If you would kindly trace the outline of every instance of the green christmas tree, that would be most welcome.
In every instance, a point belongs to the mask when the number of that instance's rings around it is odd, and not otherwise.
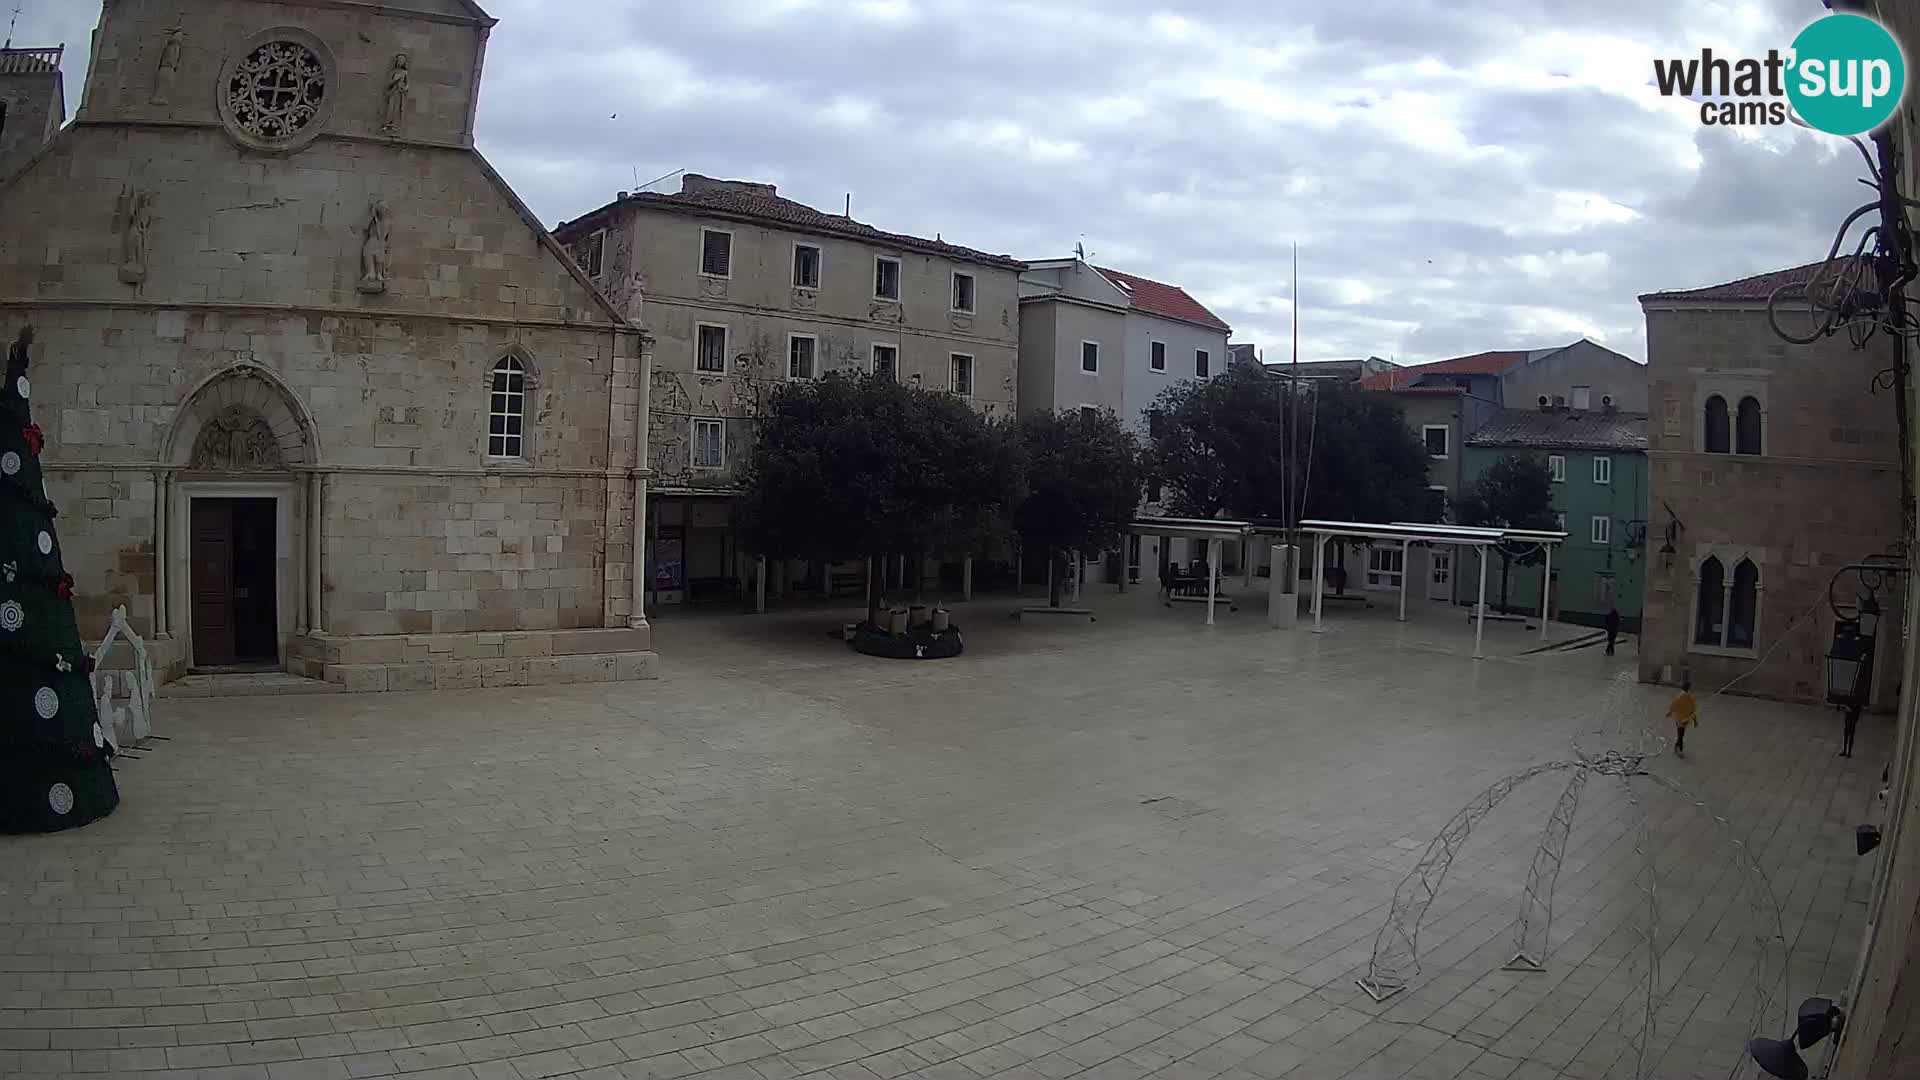
[[[57,513],[45,489],[39,457],[44,440],[30,413],[29,351],[33,332],[27,328],[8,352],[4,386],[0,388],[0,832],[51,831],[78,826],[111,813],[120,799],[110,765],[111,747],[100,728],[88,678],[91,660],[82,650],[71,601],[72,579],[64,570],[52,520]]]

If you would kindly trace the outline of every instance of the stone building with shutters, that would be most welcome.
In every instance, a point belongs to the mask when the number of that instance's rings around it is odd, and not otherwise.
[[[124,603],[163,672],[277,667],[365,691],[641,677],[651,668],[650,630],[632,589],[645,486],[644,334],[605,299],[472,145],[481,58],[495,22],[469,0],[122,0],[104,5],[77,118],[0,193],[0,327],[36,326],[35,403],[83,632],[104,633],[111,608]]]
[[[686,174],[677,193],[623,192],[611,203],[555,228],[555,234],[626,315],[637,320],[643,290],[654,363],[651,369],[649,602],[664,604],[742,598],[758,564],[739,542],[732,515],[735,473],[751,448],[756,422],[774,385],[839,370],[884,373],[911,385],[956,394],[992,420],[1014,415],[1019,334],[1018,261],[934,239],[893,233],[780,196],[774,185]],[[858,589],[863,573],[856,563],[836,568],[795,562],[770,569],[771,592]]]
[[[66,118],[64,82],[61,68],[64,46],[49,48],[16,48],[9,46],[0,49],[0,181],[18,171],[52,138]]]
[[[1737,677],[1739,691],[1805,702],[1825,699],[1824,657],[1833,636],[1827,586],[1841,566],[1894,552],[1901,536],[1899,427],[1892,392],[1875,384],[1892,363],[1892,344],[1880,337],[1855,350],[1843,333],[1805,346],[1787,343],[1770,328],[1766,299],[1782,286],[1807,284],[1818,263],[1703,288],[1651,293],[1640,298],[1648,326],[1649,476],[1646,576],[1639,672],[1644,681],[1672,683],[1690,675],[1697,690],[1710,694]],[[1892,707],[1901,681],[1897,619],[1884,621],[1874,685],[1875,708]],[[1890,612],[1904,605],[1904,591],[1895,583],[1895,595],[1881,600]]]

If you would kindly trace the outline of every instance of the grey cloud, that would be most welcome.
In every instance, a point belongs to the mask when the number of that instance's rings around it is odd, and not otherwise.
[[[1653,289],[1700,285],[1817,258],[1860,193],[1853,149],[1800,131],[1752,138],[1704,128],[1683,112],[1657,109],[1638,75],[1606,87],[1565,79],[1498,86],[1473,81],[1489,63],[1554,75],[1546,49],[1612,41],[1610,57],[1784,45],[1800,24],[1822,13],[1817,0],[1730,0],[1716,7],[1659,0],[1349,0],[1337,4],[1233,0],[1059,0],[903,0],[904,18],[877,17],[851,2],[798,5],[779,15],[758,4],[612,0],[496,0],[480,116],[479,144],[548,223],[557,223],[674,168],[777,182],[790,197],[832,208],[851,190],[856,215],[880,226],[1026,257],[1060,256],[1080,237],[1104,260],[1187,287],[1250,339],[1283,350],[1289,333],[1288,245],[1302,244],[1302,351],[1309,357],[1380,353],[1414,361],[1493,348],[1551,345],[1590,331],[1628,354],[1643,355],[1644,322],[1634,296]],[[26,15],[16,39],[84,43],[98,5],[77,3]],[[1384,127],[1388,93],[1434,95],[1438,107],[1401,128]],[[1174,11],[1194,29],[1178,41],[1153,20]],[[70,96],[77,100],[81,57],[70,53]],[[1711,13],[1737,8],[1746,14],[1722,26]]]

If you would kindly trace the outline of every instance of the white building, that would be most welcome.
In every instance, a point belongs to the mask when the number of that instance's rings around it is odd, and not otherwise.
[[[1023,411],[1110,407],[1143,438],[1148,434],[1143,413],[1163,389],[1183,379],[1208,378],[1226,369],[1230,327],[1180,287],[1090,264],[1078,257],[1032,261],[1019,279],[1019,328],[1018,406]],[[1128,567],[1143,568],[1141,580],[1151,580],[1160,558],[1152,540],[1132,539],[1126,554]],[[1110,580],[1119,568],[1117,554],[1089,565],[1088,581]],[[1187,541],[1173,540],[1169,558],[1182,561],[1199,551],[1186,552]]]

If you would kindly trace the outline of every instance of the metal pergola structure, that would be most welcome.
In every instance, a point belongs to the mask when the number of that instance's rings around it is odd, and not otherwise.
[[[1242,542],[1254,529],[1247,521],[1166,517],[1142,517],[1130,522],[1125,531],[1133,535],[1200,540],[1207,541],[1208,588],[1206,599],[1206,625],[1214,625],[1219,576],[1220,544],[1227,541]],[[1163,544],[1160,555],[1164,559],[1165,548]]]
[[[1546,553],[1541,602],[1541,637],[1545,640],[1551,590],[1551,560],[1553,547],[1567,539],[1565,532],[1464,526],[1426,523],[1371,523],[1310,519],[1300,522],[1300,531],[1314,538],[1314,589],[1312,609],[1315,633],[1322,633],[1326,542],[1333,539],[1365,541],[1369,546],[1382,542],[1398,542],[1402,554],[1399,591],[1399,620],[1406,619],[1406,591],[1409,574],[1406,552],[1413,543],[1476,548],[1479,564],[1479,578],[1475,609],[1475,659],[1484,657],[1483,644],[1487,561],[1486,548],[1512,542],[1539,544]]]

